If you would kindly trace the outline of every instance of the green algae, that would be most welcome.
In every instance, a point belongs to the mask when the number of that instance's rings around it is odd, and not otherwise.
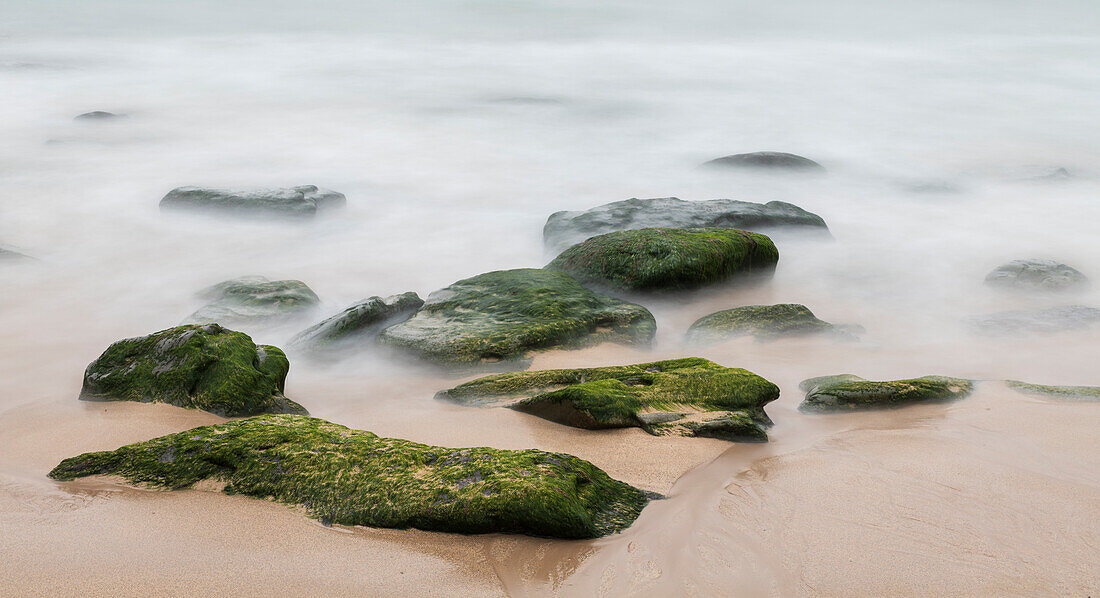
[[[679,229],[671,228],[648,228],[613,232],[593,237],[566,250],[547,265],[547,269],[568,272],[583,284],[618,291],[642,292],[684,290],[727,281],[737,276],[746,274],[769,275],[774,271],[780,255],[771,239],[764,235],[736,229],[712,228]]]
[[[842,374],[809,379],[802,382],[799,387],[807,393],[799,408],[804,411],[841,411],[898,407],[910,404],[926,402],[942,402],[965,398],[973,389],[973,382],[965,379],[937,376],[929,376],[913,379],[890,381],[869,381],[850,374]]]
[[[248,335],[226,329],[217,324],[180,326],[148,335],[115,342],[87,367],[80,397],[85,400],[161,402],[188,408],[195,408],[230,417],[266,413],[307,413],[304,408],[283,396],[284,384],[289,368],[289,361],[279,348],[268,345],[256,345]]]
[[[376,296],[361,301],[339,313],[299,333],[290,341],[291,345],[307,348],[312,351],[330,351],[346,348],[351,344],[358,342],[385,327],[410,316],[425,303],[414,291],[384,298]]]
[[[385,438],[318,419],[292,415],[265,415],[181,432],[103,452],[86,453],[63,461],[48,474],[53,479],[68,480],[91,475],[118,475],[129,482],[170,489],[188,488],[203,480],[224,484],[223,492],[265,498],[300,507],[323,523],[466,533],[504,532],[567,538],[593,538],[621,531],[634,521],[648,500],[646,493],[613,478],[587,461],[566,454],[529,450],[501,450],[483,447],[458,449],[429,446],[405,440]]]
[[[286,280],[272,281],[260,276],[248,276],[222,282],[200,291],[197,295],[211,302],[189,316],[188,323],[217,323],[224,324],[246,323],[264,320],[275,321],[306,315],[317,307],[320,301],[317,295],[303,282],[296,280]]]
[[[648,345],[653,338],[656,326],[653,316],[644,307],[591,292],[566,273],[537,269],[518,269],[490,272],[459,281],[430,295],[422,308],[408,320],[384,330],[379,336],[380,343],[412,352],[424,358],[444,364],[466,365],[525,358],[530,351],[554,348],[579,348],[606,342],[634,345]]]
[[[506,406],[566,425],[588,429],[639,427],[655,435],[710,436],[734,440],[767,440],[765,428],[771,424],[763,406],[779,397],[779,389],[774,384],[744,369],[724,367],[702,358],[683,358],[634,365],[505,373],[480,378],[438,393],[437,397],[469,405]]]
[[[805,305],[794,304],[742,306],[713,313],[696,320],[690,327],[687,333],[688,342],[704,344],[719,342],[738,337],[751,335],[759,339],[771,339],[784,336],[815,334],[836,331],[836,326],[817,318]]]
[[[1070,386],[1040,385],[1011,380],[1005,380],[1007,386],[1021,393],[1059,398],[1094,400],[1100,400],[1100,387],[1084,386]]]

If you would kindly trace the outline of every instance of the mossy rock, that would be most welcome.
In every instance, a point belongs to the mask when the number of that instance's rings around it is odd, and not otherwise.
[[[189,316],[186,322],[199,323],[218,323],[228,325],[266,322],[275,323],[309,315],[316,309],[320,301],[317,295],[303,282],[296,280],[271,281],[261,276],[248,276],[222,282],[201,291],[198,296],[211,302]]]
[[[546,246],[558,252],[594,236],[618,231],[648,228],[731,228],[758,232],[789,229],[829,236],[827,225],[821,217],[790,203],[775,201],[764,204],[726,199],[687,201],[673,197],[641,199],[636,198],[610,203],[583,211],[563,211],[552,214],[546,222],[543,232]]]
[[[715,167],[766,170],[778,170],[811,172],[824,171],[823,167],[815,161],[798,155],[784,152],[762,151],[730,155],[714,159],[705,163],[704,166]]]
[[[1058,386],[1033,384],[1011,380],[1004,381],[1008,387],[1022,393],[1057,398],[1093,400],[1100,400],[1100,387],[1084,386]]]
[[[695,229],[650,228],[610,233],[593,237],[566,250],[545,267],[550,270],[559,270],[569,273],[586,286],[617,291],[640,292],[685,290],[728,281],[735,277],[747,275],[770,276],[774,271],[779,258],[778,250],[768,236],[735,229],[703,228]]]
[[[854,337],[849,327],[839,327],[819,319],[805,306],[797,304],[743,306],[716,312],[700,318],[691,325],[686,335],[689,342],[700,344],[716,343],[743,336],[753,336],[760,340],[767,340],[786,336],[790,336],[831,333],[841,337],[850,338]]]
[[[310,185],[288,188],[260,189],[218,189],[194,187],[181,187],[171,190],[160,202],[161,210],[185,210],[253,216],[301,218],[314,216],[318,211],[346,206],[346,198],[344,194]]]
[[[563,424],[586,429],[637,427],[656,435],[708,436],[738,441],[767,441],[766,427],[772,424],[762,407],[779,397],[779,388],[765,379],[744,369],[728,368],[700,358],[683,358],[635,365],[507,373],[483,377],[439,393],[437,397],[469,405],[505,406]]]
[[[517,533],[565,538],[593,538],[621,531],[635,520],[649,499],[644,492],[614,479],[587,461],[565,454],[535,450],[459,449],[430,446],[404,440],[385,438],[318,419],[291,415],[265,415],[181,432],[103,452],[88,453],[64,460],[48,474],[53,479],[68,480],[91,475],[118,475],[129,482],[170,489],[188,488],[201,481],[224,484],[223,492],[270,499],[298,507],[324,523],[465,533]]]
[[[268,345],[256,345],[248,335],[226,329],[217,324],[180,326],[145,336],[117,341],[86,368],[80,399],[88,400],[158,402],[199,409],[230,417],[272,413],[307,414],[304,408],[283,395],[285,379],[289,369],[289,362],[281,349]]]
[[[291,346],[301,347],[313,352],[326,352],[344,349],[370,338],[386,327],[405,320],[423,306],[424,302],[414,291],[385,297],[374,296],[361,301],[339,313],[297,334],[290,342]]]
[[[899,407],[916,403],[951,401],[965,397],[973,390],[973,384],[970,380],[940,376],[929,376],[913,379],[890,381],[869,381],[850,374],[812,378],[801,383],[799,387],[807,393],[799,408],[804,411],[843,411]]]
[[[517,269],[491,272],[459,281],[430,295],[421,309],[410,319],[384,330],[378,337],[381,343],[407,350],[436,363],[457,365],[525,359],[530,351],[556,348],[577,348],[608,342],[632,345],[648,345],[654,336],[656,325],[653,316],[644,307],[595,293],[583,287],[569,275],[561,272],[533,269]]]
[[[1000,266],[988,274],[985,279],[986,284],[999,288],[1040,291],[1065,291],[1082,289],[1088,287],[1088,278],[1079,271],[1067,265],[1052,260],[1034,259],[1016,260]]]

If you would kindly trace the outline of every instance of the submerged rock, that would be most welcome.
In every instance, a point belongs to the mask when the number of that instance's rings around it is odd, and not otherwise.
[[[577,348],[607,342],[635,345],[648,345],[655,333],[656,325],[653,316],[644,307],[595,293],[583,287],[569,275],[561,272],[533,269],[517,269],[490,272],[456,282],[429,295],[423,307],[408,320],[384,330],[378,337],[380,342],[410,351],[424,358],[445,364],[472,364],[524,358],[529,351],[554,348]]]
[[[725,156],[706,162],[703,166],[779,170],[816,171],[823,171],[824,169],[820,164],[812,160],[798,155],[782,152],[763,151]]]
[[[597,235],[618,231],[651,228],[732,228],[759,232],[789,228],[829,235],[827,225],[821,217],[792,204],[776,201],[763,204],[725,199],[701,201],[686,201],[673,197],[668,198],[632,199],[610,203],[583,211],[563,211],[551,214],[544,227],[544,241],[552,250],[559,251]]]
[[[126,116],[124,115],[103,111],[98,111],[98,110],[80,114],[73,118],[76,120],[113,120],[123,118]]]
[[[1033,384],[1011,380],[1005,380],[1007,386],[1021,393],[1046,396],[1057,398],[1081,399],[1090,400],[1100,400],[1100,387],[1084,386],[1057,386]]]
[[[0,247],[0,263],[9,262],[17,262],[27,260],[33,260],[34,258],[18,252]]]
[[[843,338],[855,338],[853,326],[837,326],[819,319],[804,305],[796,304],[743,306],[721,311],[704,316],[693,323],[687,333],[687,341],[694,343],[714,343],[744,336],[753,336],[760,340],[764,340],[787,336],[831,333]]]
[[[998,267],[986,276],[985,281],[989,285],[1006,288],[1033,290],[1060,291],[1084,288],[1088,285],[1088,278],[1076,269],[1053,260],[1033,259],[1013,261]]]
[[[229,213],[276,216],[312,217],[320,210],[342,207],[347,203],[344,194],[310,185],[290,188],[236,190],[193,187],[181,187],[172,190],[160,201],[161,209],[183,209]]]
[[[423,306],[424,302],[414,291],[395,295],[384,298],[376,296],[361,301],[341,312],[301,332],[289,342],[293,345],[304,347],[315,351],[340,349],[373,336],[386,327],[405,320]]]
[[[976,333],[993,336],[1016,335],[1035,333],[1052,333],[1085,329],[1100,322],[1100,309],[1076,305],[1034,310],[1016,310],[995,313],[970,319],[970,323]]]
[[[268,415],[189,430],[103,452],[88,453],[62,461],[48,476],[59,481],[100,474],[120,476],[129,482],[171,489],[187,488],[205,480],[224,485],[223,492],[265,498],[300,507],[323,523],[466,533],[517,533],[566,538],[593,538],[621,531],[635,520],[648,500],[644,492],[612,478],[587,461],[566,454],[529,450],[500,450],[489,448],[452,449],[387,438],[313,418],[290,415]]]
[[[684,358],[636,365],[507,373],[480,378],[439,393],[437,397],[470,405],[505,406],[565,425],[587,429],[639,427],[654,435],[706,436],[736,441],[767,441],[766,427],[772,424],[762,407],[779,397],[779,387],[745,369],[727,368],[701,358]]]
[[[940,402],[963,398],[973,390],[973,384],[970,380],[939,376],[929,376],[913,379],[890,381],[869,381],[850,374],[810,378],[800,383],[800,389],[806,392],[806,397],[799,408],[804,411],[841,411],[897,407],[924,402]]]
[[[232,324],[281,321],[307,315],[319,305],[319,298],[304,282],[293,280],[271,281],[261,276],[249,276],[225,281],[199,292],[198,297],[212,301],[188,317],[187,322]]]
[[[593,237],[564,251],[545,268],[567,272],[583,284],[606,289],[635,292],[685,290],[727,281],[739,275],[753,274],[769,276],[773,273],[779,258],[778,250],[767,236],[740,230],[715,228],[693,229],[650,228],[615,232]]]
[[[217,324],[180,326],[145,336],[122,340],[114,343],[86,368],[80,399],[86,400],[159,402],[208,411],[219,415],[231,417],[269,413],[306,413],[305,409],[283,395],[285,379],[289,369],[289,362],[279,348],[268,345],[256,345],[248,335],[226,329]]]

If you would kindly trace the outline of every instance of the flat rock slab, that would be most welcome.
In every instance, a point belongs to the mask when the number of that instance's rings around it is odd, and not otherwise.
[[[64,460],[48,474],[55,480],[68,480],[91,475],[117,475],[132,483],[170,489],[188,488],[201,481],[224,485],[224,492],[268,499],[299,507],[324,523],[465,533],[515,533],[564,538],[593,538],[618,532],[632,524],[649,499],[644,492],[614,479],[587,461],[566,454],[529,450],[500,450],[489,448],[446,448],[387,438],[313,418],[290,415],[268,415],[189,430],[103,452],[88,453]]]
[[[915,403],[942,402],[964,398],[973,390],[973,384],[970,380],[940,376],[928,376],[912,379],[889,381],[869,381],[850,374],[843,374],[807,379],[800,384],[800,389],[806,392],[806,397],[799,410],[813,412],[862,410],[900,407]]]
[[[1051,260],[1029,259],[1027,260],[1016,260],[998,267],[988,274],[985,279],[986,284],[1000,288],[1047,291],[1063,291],[1084,289],[1088,286],[1088,278],[1079,271],[1067,265]]]
[[[713,228],[697,229],[649,228],[614,232],[593,237],[564,251],[547,265],[545,269],[566,271],[582,284],[597,289],[624,292],[659,292],[689,290],[709,285],[728,282],[740,276],[768,277],[773,274],[780,255],[772,240],[763,234],[734,229]]]
[[[282,395],[290,363],[279,348],[269,345],[256,345],[248,335],[226,329],[217,324],[180,326],[148,335],[115,342],[86,368],[80,399],[89,400],[159,402],[208,411],[219,415],[232,417],[265,413],[307,413],[303,407]]]
[[[689,329],[686,336],[688,342],[699,344],[717,343],[744,336],[753,336],[759,340],[769,340],[782,337],[821,334],[829,334],[845,339],[854,339],[857,327],[849,325],[837,326],[819,319],[805,305],[795,304],[742,306],[713,313],[696,320]]]
[[[635,365],[506,373],[480,378],[436,394],[438,398],[476,406],[505,406],[569,426],[587,429],[638,427],[654,435],[705,436],[737,441],[767,441],[766,428],[772,424],[763,407],[780,396],[778,386],[744,369],[724,367],[702,358],[684,358]]]
[[[1025,394],[1038,395],[1056,398],[1090,400],[1100,400],[1100,387],[1088,386],[1060,386],[1032,384],[1013,380],[1004,381],[1008,387]]]
[[[821,217],[790,203],[774,201],[763,204],[727,199],[688,201],[671,197],[644,199],[634,198],[607,204],[584,211],[561,211],[550,215],[544,227],[544,239],[546,246],[557,252],[595,236],[612,232],[648,228],[729,228],[760,232],[791,229],[828,236],[828,227]]]
[[[1100,309],[1077,305],[1072,305],[1038,310],[1015,310],[1002,312],[971,318],[969,322],[974,331],[979,334],[991,336],[1013,336],[1037,333],[1044,334],[1073,331],[1090,328],[1100,322]]]
[[[342,207],[347,204],[344,194],[310,185],[288,188],[256,189],[218,189],[195,187],[181,187],[171,190],[160,202],[160,208],[167,210],[187,210],[257,216],[312,217],[319,211]]]
[[[378,338],[381,343],[411,352],[425,359],[442,364],[469,365],[525,359],[531,351],[555,348],[579,348],[606,342],[634,345],[649,345],[655,333],[656,325],[653,316],[644,307],[592,292],[563,272],[534,269],[519,269],[491,272],[462,280],[429,295],[423,307],[408,320],[383,330]]]

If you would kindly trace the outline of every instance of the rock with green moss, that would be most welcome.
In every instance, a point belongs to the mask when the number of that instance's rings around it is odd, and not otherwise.
[[[700,358],[683,358],[635,365],[506,373],[480,378],[439,393],[437,397],[469,405],[504,406],[570,426],[587,429],[638,427],[654,435],[706,436],[736,441],[767,441],[766,427],[772,424],[762,407],[780,396],[778,386],[744,369],[728,368]]]
[[[1058,386],[1033,384],[1011,380],[1005,380],[1007,386],[1021,393],[1058,398],[1092,400],[1100,400],[1100,387],[1086,386]]]
[[[843,411],[899,407],[915,403],[942,402],[964,398],[973,390],[973,384],[970,380],[940,376],[929,376],[913,379],[890,381],[869,381],[850,374],[810,378],[800,383],[800,388],[807,393],[799,408],[804,411]]]
[[[310,315],[319,305],[319,298],[305,283],[295,280],[272,281],[262,276],[249,276],[226,281],[200,291],[198,296],[211,302],[189,316],[186,321],[196,323],[219,323],[225,325],[235,325],[255,323],[277,323]]]
[[[531,351],[555,348],[577,348],[608,342],[632,345],[648,345],[654,336],[656,325],[653,316],[644,307],[592,292],[563,272],[533,269],[517,269],[491,272],[462,280],[429,295],[423,307],[410,319],[384,330],[378,337],[381,343],[406,350],[438,363],[459,365],[525,359]]]
[[[707,162],[703,166],[712,167],[765,170],[780,171],[794,171],[813,172],[824,171],[823,167],[815,161],[798,155],[784,152],[765,151],[730,155],[714,159]]]
[[[290,341],[291,345],[315,352],[326,352],[350,348],[376,335],[381,329],[405,320],[423,306],[424,302],[414,291],[395,295],[384,298],[376,296],[361,301],[341,312],[301,332]]]
[[[854,339],[861,327],[849,325],[834,325],[819,319],[805,306],[797,304],[743,306],[721,311],[704,316],[692,324],[686,335],[689,342],[700,344],[716,343],[743,336],[753,336],[760,340],[768,340],[786,336],[828,334],[844,339]]]
[[[564,251],[548,265],[547,269],[568,272],[585,286],[627,292],[647,292],[685,290],[728,281],[736,277],[749,275],[769,276],[774,272],[780,253],[766,235],[735,229],[703,228],[695,229],[649,228],[610,233],[593,237]]]
[[[53,479],[68,480],[91,475],[116,475],[131,483],[171,489],[189,488],[199,482],[223,486],[223,492],[270,499],[301,508],[324,523],[465,533],[517,533],[565,538],[593,538],[621,531],[634,521],[649,499],[644,492],[614,479],[587,461],[566,454],[529,450],[501,450],[489,448],[446,448],[381,437],[318,419],[291,415],[265,415],[181,432],[103,452],[88,453],[62,461],[49,475]]]
[[[256,345],[248,335],[226,329],[217,324],[179,326],[145,336],[117,341],[86,368],[80,399],[89,400],[159,402],[203,410],[229,417],[253,415],[263,413],[290,413],[305,414],[306,410],[283,395],[284,383],[290,364],[280,348],[268,345]]]
[[[341,207],[347,203],[344,194],[310,185],[288,188],[264,189],[218,189],[194,187],[182,187],[171,190],[160,202],[161,210],[184,210],[252,216],[301,218],[314,216],[318,211]]]
[[[594,236],[618,231],[648,228],[733,228],[758,232],[788,230],[817,233],[828,237],[828,227],[821,217],[792,204],[776,201],[765,204],[726,199],[687,201],[673,197],[644,199],[634,198],[607,204],[582,211],[563,211],[551,214],[544,227],[544,241],[548,247],[558,252]]]

